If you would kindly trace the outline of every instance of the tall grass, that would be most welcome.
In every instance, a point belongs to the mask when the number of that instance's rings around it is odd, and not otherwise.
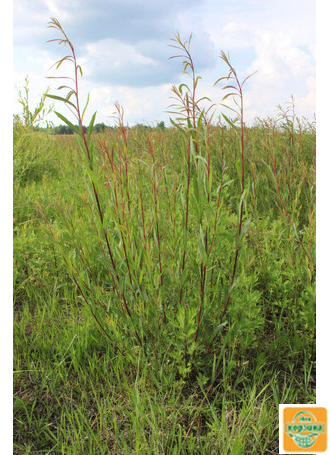
[[[17,450],[24,446],[47,453],[133,453],[276,453],[277,403],[301,400],[313,401],[315,314],[315,189],[314,126],[299,120],[289,111],[280,110],[279,119],[260,120],[250,129],[244,124],[244,85],[226,53],[220,54],[229,71],[215,83],[226,83],[223,100],[236,99],[236,120],[222,114],[226,126],[215,123],[213,101],[198,95],[200,84],[190,49],[191,37],[186,42],[178,35],[172,40],[188,82],[172,88],[171,129],[127,127],[122,106],[115,105],[116,130],[93,134],[94,112],[86,133],[83,124],[89,102],[82,109],[78,81],[83,72],[77,61],[74,46],[56,18],[48,24],[60,35],[52,41],[64,45],[69,52],[55,64],[58,69],[65,62],[72,66],[58,94],[47,94],[48,98],[69,107],[76,117],[76,125],[59,111],[57,117],[73,129],[76,143],[63,136],[49,142],[58,174],[44,174],[41,183],[27,177],[25,187],[17,190],[15,214],[15,256],[18,267],[15,279],[16,350],[23,354],[15,359],[17,394],[16,406]],[[39,220],[32,207],[37,201]],[[28,196],[31,203],[21,203]]]

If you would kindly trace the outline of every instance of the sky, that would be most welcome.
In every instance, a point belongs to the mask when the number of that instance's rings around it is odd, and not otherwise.
[[[169,124],[169,117],[176,116],[167,112],[171,103],[171,86],[190,82],[189,76],[182,73],[183,68],[181,59],[168,59],[177,52],[170,45],[177,32],[186,41],[192,32],[191,51],[197,75],[202,77],[198,89],[198,95],[209,97],[216,106],[216,119],[221,111],[221,100],[225,93],[220,85],[213,86],[216,80],[227,74],[227,69],[219,57],[222,50],[229,54],[232,62],[241,80],[251,73],[257,71],[244,87],[245,121],[251,124],[256,117],[277,116],[279,104],[285,106],[293,94],[297,115],[313,120],[315,112],[316,88],[316,19],[315,2],[311,0],[172,0],[163,1],[149,0],[40,0],[13,0],[13,61],[14,111],[19,113],[18,90],[23,87],[26,75],[29,79],[31,107],[35,106],[48,85],[52,94],[62,95],[55,89],[64,83],[55,84],[55,80],[46,77],[72,73],[72,67],[63,65],[63,70],[56,72],[54,68],[50,69],[54,62],[65,55],[65,48],[47,40],[59,37],[55,30],[47,28],[47,23],[51,17],[57,17],[76,49],[77,59],[83,70],[84,75],[80,82],[81,105],[90,96],[89,108],[86,114],[86,122],[97,110],[97,122],[113,124],[114,103],[118,102],[123,106],[126,122],[131,125],[138,123],[156,125],[159,120]],[[54,109],[71,116],[56,101]],[[49,120],[60,123],[55,115],[51,114]]]

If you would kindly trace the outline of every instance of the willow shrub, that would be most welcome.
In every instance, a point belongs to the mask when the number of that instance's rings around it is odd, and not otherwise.
[[[54,41],[69,47],[69,53],[55,64],[58,69],[65,61],[72,65],[72,73],[58,89],[66,92],[66,96],[46,95],[66,105],[74,112],[77,124],[70,122],[63,114],[56,112],[58,118],[74,130],[81,162],[81,177],[86,183],[86,192],[72,195],[72,206],[56,201],[60,217],[49,218],[45,209],[39,207],[68,272],[101,332],[118,353],[134,360],[137,348],[160,366],[170,365],[182,378],[206,369],[226,345],[243,345],[252,349],[256,344],[258,332],[265,324],[265,312],[261,304],[262,290],[259,285],[259,267],[250,267],[262,249],[260,228],[253,219],[253,201],[257,205],[252,183],[253,162],[247,180],[245,156],[246,140],[243,113],[243,88],[228,57],[222,52],[221,57],[228,67],[228,75],[219,79],[227,82],[230,92],[223,98],[234,97],[238,106],[237,123],[223,115],[230,128],[230,144],[236,177],[231,179],[224,153],[224,126],[220,137],[212,125],[213,105],[207,98],[197,99],[197,88],[199,81],[190,52],[190,39],[184,43],[177,34],[173,46],[179,50],[184,70],[190,77],[191,83],[172,88],[174,103],[170,110],[176,114],[170,134],[158,129],[151,133],[128,128],[125,124],[123,107],[116,105],[117,134],[101,135],[97,141],[92,134],[96,113],[92,116],[86,134],[82,125],[89,100],[83,109],[80,105],[78,78],[83,72],[76,59],[75,49],[58,21],[53,18],[49,25],[61,34]],[[254,233],[248,233],[252,221]],[[255,251],[255,245],[259,245],[259,253]],[[165,141],[171,133],[171,142]]]

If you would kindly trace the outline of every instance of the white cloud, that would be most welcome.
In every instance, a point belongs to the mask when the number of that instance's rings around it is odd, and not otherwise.
[[[315,72],[315,64],[309,54],[298,47],[294,42],[290,34],[283,35],[282,33],[265,31],[266,30],[259,30],[255,33],[254,46],[257,56],[251,67],[248,71],[258,70],[266,74],[271,78],[281,80],[301,76],[308,76]]]
[[[85,69],[86,76],[92,75],[94,71],[101,73],[108,73],[110,77],[115,72],[123,72],[131,70],[135,67],[148,66],[157,64],[154,60],[137,52],[133,46],[113,39],[107,39],[96,42],[87,44],[86,49],[87,53],[84,57],[80,59],[80,62]]]
[[[56,58],[50,57],[59,48],[45,44],[46,39],[52,38],[46,28],[46,23],[50,15],[58,16],[66,27],[70,37],[78,44],[77,55],[86,77],[81,81],[81,92],[85,97],[90,90],[93,100],[91,104],[100,114],[100,122],[113,111],[108,107],[117,100],[124,105],[128,122],[148,121],[165,119],[169,116],[163,112],[169,103],[169,84],[180,81],[181,63],[177,60],[167,60],[170,54],[168,38],[174,37],[173,30],[177,28],[184,40],[193,31],[192,51],[197,71],[204,79],[200,85],[200,95],[210,96],[212,100],[219,103],[223,94],[219,87],[212,87],[214,81],[228,71],[218,58],[221,49],[229,52],[241,78],[258,69],[257,74],[247,82],[245,94],[246,120],[252,120],[255,115],[262,116],[273,115],[278,104],[283,104],[294,94],[301,115],[312,116],[315,110],[315,25],[313,21],[316,6],[309,0],[268,0],[227,0],[220,3],[216,0],[193,1],[187,8],[188,0],[179,0],[177,9],[173,8],[175,0],[171,0],[166,4],[147,3],[137,0],[124,3],[117,0],[113,0],[112,8],[102,0],[97,0],[93,3],[81,0],[80,9],[76,10],[77,0],[14,0],[15,38],[21,44],[19,49],[15,44],[15,72],[23,77],[19,85],[24,83],[24,76],[29,72],[31,81],[31,97],[35,87],[38,94],[49,83],[42,78],[51,74],[47,71]]]
[[[171,87],[168,83],[155,87],[146,87],[140,88],[120,86],[118,87],[97,87],[92,89],[91,94],[91,106],[97,106],[99,117],[106,118],[108,123],[113,124],[114,121],[111,117],[114,111],[114,105],[117,101],[124,107],[125,119],[129,124],[133,124],[143,122],[149,124],[153,124],[157,121],[165,120],[169,117],[165,112],[170,102],[169,98]]]
[[[225,24],[219,29],[214,23],[211,32],[211,37],[217,45],[219,47],[222,49],[235,48],[243,48],[251,46],[253,39],[253,29],[250,29],[248,23],[244,22],[229,22]]]
[[[304,96],[300,96],[296,98],[296,109],[298,116],[302,116],[307,114],[315,113],[316,99],[316,79],[313,77],[309,77],[307,80],[308,93]],[[309,117],[312,118],[311,114]]]

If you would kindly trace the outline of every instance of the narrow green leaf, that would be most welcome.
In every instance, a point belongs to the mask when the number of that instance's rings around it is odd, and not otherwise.
[[[81,134],[79,129],[68,120],[68,119],[58,112],[55,111],[55,113],[60,119],[61,120],[67,124],[77,135]]]
[[[70,55],[63,57],[63,58],[56,62],[55,63],[53,66],[57,65],[56,66],[56,69],[58,69],[64,61],[68,60],[72,62],[73,62],[72,57]]]
[[[224,322],[217,326],[214,332],[214,335],[212,336],[216,336],[220,331],[224,327],[228,324],[227,320],[226,322]]]
[[[232,85],[228,85],[222,88],[224,89],[222,90],[231,89],[238,91],[238,88]]]
[[[258,72],[258,70],[255,71],[251,74],[245,78],[241,84],[242,87],[244,84],[247,80]]]
[[[216,80],[216,83],[215,81],[214,86],[220,82],[221,81],[226,79],[227,81],[228,79],[228,77],[226,76],[224,77],[222,77]]]
[[[209,174],[207,189],[209,194],[211,193],[212,186],[213,180],[213,176],[212,169],[211,167]]]
[[[186,133],[186,132],[179,123],[176,122],[170,118],[170,121],[173,125],[174,126],[179,130],[184,137],[185,137]]]
[[[235,164],[236,169],[238,180],[239,178],[240,186],[242,186],[242,167],[241,160],[239,160],[237,159],[235,163]]]
[[[241,230],[240,236],[239,238],[239,242],[241,242],[244,237],[245,236],[249,226],[251,222],[251,218],[249,218],[244,224]]]
[[[90,140],[91,134],[93,130],[93,127],[95,120],[97,112],[95,110],[95,112],[92,117],[90,123],[88,127],[87,134],[87,141],[89,144]]]
[[[182,95],[182,89],[184,86],[187,90],[187,91],[191,92],[190,91],[189,87],[185,84],[184,83],[180,84],[179,88],[178,88],[181,95]]]
[[[47,94],[46,96],[52,99],[54,99],[60,101],[61,101],[70,105],[77,111],[77,108],[73,103],[66,99],[62,97],[54,95]]]
[[[65,88],[70,89],[68,90],[73,91],[72,87],[71,87],[64,85],[59,87],[58,86],[57,90],[61,90]]]
[[[82,116],[82,120],[83,122],[85,112],[86,112],[87,107],[89,103],[90,94],[88,93],[86,104],[83,111]]]
[[[229,110],[233,111],[237,116],[239,115],[237,111],[234,109],[230,107],[229,106],[222,103],[220,103],[220,106],[222,106]]]
[[[89,144],[88,148],[89,147],[90,161],[90,165],[93,169],[94,152],[94,148],[93,144]]]
[[[204,109],[203,109],[198,119],[197,126],[198,129],[201,129],[203,124],[203,121]]]
[[[88,167],[87,171],[92,182],[97,189],[99,185],[99,184],[97,175],[94,172],[94,171],[89,168]],[[96,206],[96,201],[94,197],[94,202]]]
[[[77,65],[77,71],[78,69],[82,78],[83,76],[83,74],[82,69],[80,65]]]
[[[206,264],[207,262],[207,255],[205,249],[205,247],[202,234],[200,234],[197,239],[199,253],[200,261],[204,263],[202,264]]]
[[[76,139],[79,147],[83,155],[84,157],[85,155],[86,160],[88,163],[89,165],[89,161],[86,149],[85,148],[84,142],[82,137],[82,133],[80,129],[76,136]]]
[[[237,130],[237,126],[224,114],[222,112],[222,115],[229,125],[231,126],[236,130]]]
[[[67,97],[66,95],[66,100],[69,100],[72,95],[76,93],[74,90],[70,90],[72,91],[68,92]]]
[[[223,101],[229,97],[232,96],[237,96],[237,93],[229,93],[225,95],[222,99],[222,101]]]
[[[201,98],[196,101],[196,105],[197,104],[201,101],[206,100],[210,102],[211,102],[211,99],[205,96]]]
[[[193,126],[189,117],[188,116],[187,121],[188,127],[189,129],[193,129]]]
[[[202,77],[201,76],[197,76],[195,82],[195,87],[196,89],[199,80],[202,80]]]
[[[65,60],[70,60],[68,61],[73,62],[71,55],[66,55],[65,57],[61,58],[61,59],[56,61],[49,69],[52,68],[56,65],[56,69],[58,69],[62,64]],[[62,42],[58,43],[61,44],[61,43]]]
[[[199,155],[196,156],[196,161],[206,164],[204,165],[207,166],[207,161],[203,156]]]

